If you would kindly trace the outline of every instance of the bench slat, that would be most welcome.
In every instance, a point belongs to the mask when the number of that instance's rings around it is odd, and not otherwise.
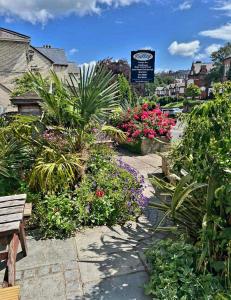
[[[0,235],[6,234],[7,232],[11,232],[18,231],[20,226],[20,221],[15,221],[15,222],[0,224]]]
[[[0,216],[0,224],[13,222],[14,221],[21,221],[23,217],[23,212],[20,213],[5,215]]]
[[[18,286],[13,286],[15,287],[4,288],[0,288],[0,300],[17,300],[19,299],[20,287]]]
[[[16,200],[12,201],[0,202],[0,208],[4,208],[16,206],[23,206],[23,208],[25,204],[25,200],[21,199],[23,200]]]
[[[25,194],[20,194],[18,195],[13,195],[0,197],[0,202],[10,201],[19,200],[26,200],[27,195]]]
[[[24,217],[30,217],[32,213],[32,203],[26,203],[24,209]]]
[[[18,213],[22,213],[24,209],[24,207],[22,204],[21,206],[17,206],[4,208],[0,208],[0,216],[5,215]]]

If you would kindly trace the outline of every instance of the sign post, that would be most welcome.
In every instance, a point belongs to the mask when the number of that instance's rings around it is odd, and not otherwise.
[[[155,51],[149,50],[139,50],[135,51],[131,51],[131,82],[134,83],[149,83],[154,82],[155,61]]]

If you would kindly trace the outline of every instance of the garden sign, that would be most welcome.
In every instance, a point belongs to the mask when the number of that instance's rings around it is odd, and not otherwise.
[[[139,83],[154,82],[154,76],[155,56],[155,51],[149,50],[139,50],[135,51],[131,51],[131,82],[134,83]]]

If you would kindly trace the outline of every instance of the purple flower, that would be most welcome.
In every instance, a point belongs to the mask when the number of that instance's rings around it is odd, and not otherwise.
[[[137,203],[141,208],[145,208],[148,204],[150,199],[143,195],[143,194],[145,187],[145,183],[144,176],[139,174],[136,169],[135,169],[125,162],[124,163],[120,157],[117,161],[120,168],[124,169],[125,170],[131,174],[136,180],[139,183],[140,187],[138,188],[132,187],[130,190],[131,195],[131,199]]]

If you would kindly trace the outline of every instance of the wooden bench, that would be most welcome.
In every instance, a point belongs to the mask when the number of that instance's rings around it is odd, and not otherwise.
[[[32,213],[32,203],[25,203],[24,212],[24,220],[26,217],[26,219],[30,217]]]
[[[6,249],[0,252],[0,260],[6,260],[6,267],[3,285],[3,287],[13,286],[15,285],[16,263],[16,259],[19,242],[20,241],[23,254],[25,257],[27,254],[27,248],[23,221],[26,198],[26,194],[19,195],[15,195],[11,196],[0,197],[0,244],[4,246]]]
[[[0,288],[0,300],[19,300],[20,298],[19,294],[20,292],[20,287],[18,286],[13,286],[15,287],[4,288]]]

